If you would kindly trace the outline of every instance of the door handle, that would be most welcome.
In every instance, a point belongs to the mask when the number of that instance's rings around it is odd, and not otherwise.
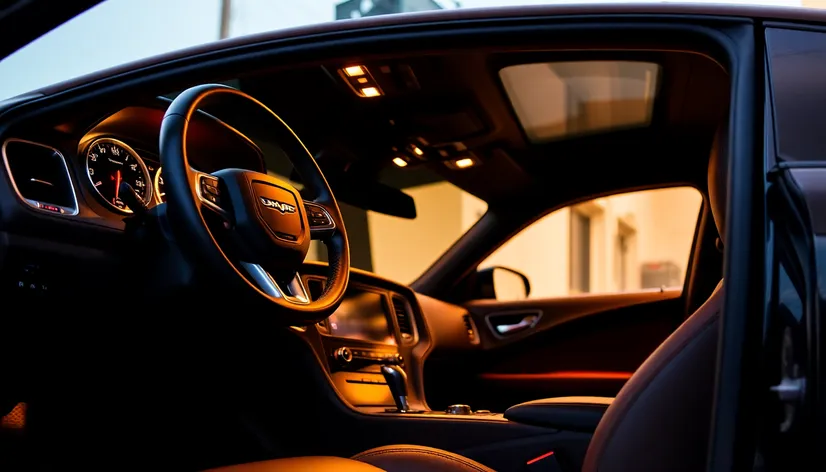
[[[502,335],[511,335],[533,327],[538,319],[538,315],[527,315],[521,319],[518,323],[510,324],[499,324],[493,323],[496,331]]]

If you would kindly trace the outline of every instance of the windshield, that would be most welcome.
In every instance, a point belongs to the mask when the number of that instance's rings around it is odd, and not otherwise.
[[[572,3],[624,3],[619,2],[527,0],[244,0],[107,0],[47,34],[0,62],[0,100],[95,71],[160,54],[227,38],[343,19],[429,10],[505,6]],[[730,0],[722,3],[814,7],[824,4],[821,0]],[[693,0],[698,3],[710,3],[706,0]],[[660,0],[648,0],[657,3],[665,3]]]
[[[429,267],[486,212],[488,204],[444,180],[436,180],[431,182],[403,187],[403,191],[412,197],[415,202],[417,217],[413,219],[401,218],[359,208],[339,201],[347,232],[350,249],[351,267],[369,271],[391,280],[410,284]],[[313,241],[306,260],[326,261],[327,252],[323,244]]]
[[[223,39],[299,26],[361,17],[431,10],[505,6],[571,3],[622,3],[618,2],[524,0],[107,0],[43,36],[0,62],[0,100],[79,76],[140,59]],[[360,209],[342,202],[342,210],[350,237],[352,266],[404,283],[411,282],[430,266],[483,215],[487,208],[487,204],[439,177],[425,176],[411,180],[408,173],[405,179],[394,179],[392,174],[386,183],[412,197],[415,202],[417,218],[407,219]],[[537,104],[508,89],[510,99],[524,105],[520,119],[526,128],[541,130],[543,114],[534,112]],[[726,2],[777,6],[818,7],[819,0],[753,0]],[[533,79],[535,70],[522,68],[504,72],[506,85]],[[312,260],[326,260],[325,247],[314,245],[307,257]],[[538,133],[536,141],[554,140],[557,136]],[[643,71],[655,79],[657,71],[642,63]],[[640,121],[645,123],[647,108],[640,111]],[[547,75],[548,66],[543,65],[540,72]],[[579,67],[558,63],[556,67]]]

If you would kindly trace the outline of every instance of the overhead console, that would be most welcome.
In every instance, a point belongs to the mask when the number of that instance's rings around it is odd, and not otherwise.
[[[342,63],[325,67],[327,73],[341,89],[348,90],[355,99],[373,109],[381,119],[382,126],[389,124],[382,134],[389,142],[385,150],[389,161],[400,167],[404,167],[442,162],[449,169],[463,169],[481,163],[480,158],[468,148],[467,141],[484,137],[492,131],[489,120],[474,96],[446,92],[437,84],[445,85],[445,75],[436,71],[440,68],[427,59],[415,58],[408,62],[398,61],[370,61],[366,63]]]

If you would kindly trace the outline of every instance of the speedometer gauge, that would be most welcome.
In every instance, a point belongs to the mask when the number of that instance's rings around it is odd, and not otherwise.
[[[152,180],[144,162],[133,149],[121,141],[110,138],[102,138],[93,142],[88,149],[86,157],[87,174],[95,190],[110,207],[126,213],[131,213],[131,211],[121,198],[120,189],[121,181],[129,184],[143,201],[149,203],[152,196]]]

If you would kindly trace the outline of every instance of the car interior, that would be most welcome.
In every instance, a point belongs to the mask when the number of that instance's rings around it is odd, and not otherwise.
[[[370,18],[223,41],[47,87],[26,100],[0,103],[3,166],[0,181],[0,276],[3,317],[0,463],[5,470],[66,469],[448,471],[700,470],[705,467],[712,410],[723,286],[731,110],[745,53],[737,39],[746,26],[738,18],[627,17],[597,14],[543,17],[514,10],[488,17]],[[619,194],[687,188],[699,195],[696,209],[675,214],[690,224],[690,246],[676,286],[546,296],[537,282],[506,266],[483,267],[483,261],[535,223],[561,209]],[[414,222],[441,211],[421,204],[409,188],[445,182],[483,203],[485,210],[412,281],[387,279],[365,267],[365,211]],[[571,106],[548,111],[549,90],[563,83]],[[403,264],[407,242],[392,247]],[[544,270],[562,271],[549,259]]]

